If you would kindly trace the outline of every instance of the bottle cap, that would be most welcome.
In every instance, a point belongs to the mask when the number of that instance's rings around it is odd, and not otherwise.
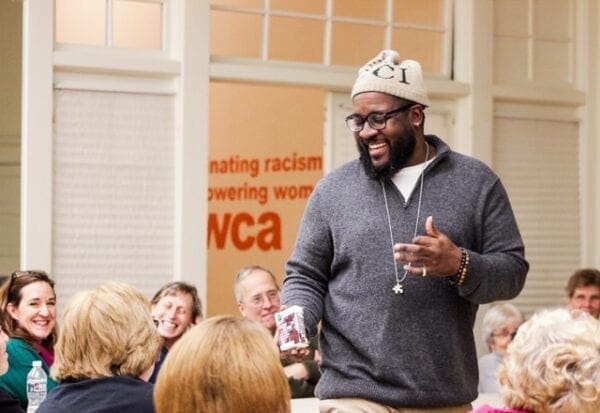
[[[41,360],[35,360],[32,362],[32,366],[35,367],[41,367],[42,363],[41,364]]]

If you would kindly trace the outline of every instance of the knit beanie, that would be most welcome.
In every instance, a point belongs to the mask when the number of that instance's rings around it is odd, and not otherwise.
[[[429,101],[423,80],[421,65],[417,61],[411,60],[400,61],[400,57],[397,51],[391,50],[383,50],[372,60],[367,63],[359,70],[357,78],[352,89],[351,96],[353,99],[358,93],[369,92],[381,92],[395,96],[427,106],[429,105]]]

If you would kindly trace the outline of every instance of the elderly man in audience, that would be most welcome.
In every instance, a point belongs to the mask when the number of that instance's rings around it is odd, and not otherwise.
[[[195,327],[173,346],[158,376],[154,394],[157,413],[189,413],[196,412],[219,413],[290,413],[290,390],[278,356],[278,352],[268,332],[259,324],[242,318],[230,316],[220,316],[207,319]]]
[[[153,384],[155,381],[161,366],[168,352],[175,342],[180,339],[185,332],[202,319],[202,305],[195,286],[181,281],[174,281],[166,284],[157,291],[151,301],[152,311],[152,315],[158,332],[163,340],[160,355],[155,365],[154,371],[149,380]]]
[[[482,334],[490,352],[479,359],[479,385],[478,387],[479,393],[498,393],[500,389],[500,385],[497,374],[498,368],[502,363],[503,359],[506,355],[508,346],[514,337],[519,327],[523,322],[523,316],[520,310],[510,303],[500,303],[492,306],[485,314],[482,323]]]
[[[502,388],[501,395],[506,408],[496,408],[485,405],[474,411],[478,413],[524,412],[531,413],[600,413],[600,321],[581,311],[560,308],[552,310],[545,310],[535,314],[520,327],[513,341],[508,348],[508,353],[499,371],[499,377]]]
[[[89,412],[99,413],[119,412],[138,413],[154,413],[152,394],[154,386],[146,381],[152,373],[161,343],[150,313],[150,303],[146,296],[132,286],[118,282],[108,282],[93,290],[81,292],[75,295],[65,310],[59,338],[56,345],[56,359],[51,372],[61,382],[40,405],[37,413]]]
[[[275,313],[281,310],[280,293],[280,288],[273,273],[267,269],[257,265],[243,267],[237,274],[234,286],[234,291],[240,312],[244,317],[263,324],[273,336],[276,331]],[[317,361],[319,357],[317,338],[310,339],[311,353],[301,363],[282,360],[292,393],[292,398],[314,397],[314,389],[320,377],[320,373]]]
[[[566,287],[567,297],[567,301],[569,308],[584,311],[596,318],[600,318],[600,271],[596,269],[588,268],[577,270],[569,279]]]

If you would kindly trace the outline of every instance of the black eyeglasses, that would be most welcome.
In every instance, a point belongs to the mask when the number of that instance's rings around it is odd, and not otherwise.
[[[385,128],[388,119],[396,114],[407,110],[414,106],[415,106],[414,102],[385,113],[373,112],[364,117],[357,114],[350,114],[345,120],[347,127],[353,132],[359,132],[363,130],[365,122],[368,122],[371,127],[376,130],[381,130]]]
[[[517,331],[512,331],[514,332],[508,331],[502,331],[498,333],[492,333],[491,336],[494,337],[506,338],[510,337],[511,342],[515,337],[517,333]]]

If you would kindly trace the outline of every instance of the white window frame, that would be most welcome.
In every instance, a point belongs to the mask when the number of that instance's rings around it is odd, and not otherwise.
[[[174,256],[174,279],[194,281],[206,301],[206,234],[208,142],[209,34],[209,2],[190,0],[170,0],[165,3],[165,51],[139,51],[83,46],[54,45],[54,1],[23,0],[23,67],[21,241],[21,268],[44,268],[52,272],[52,238],[53,88],[75,88],[93,90],[173,94],[176,100],[175,121],[176,170]]]

